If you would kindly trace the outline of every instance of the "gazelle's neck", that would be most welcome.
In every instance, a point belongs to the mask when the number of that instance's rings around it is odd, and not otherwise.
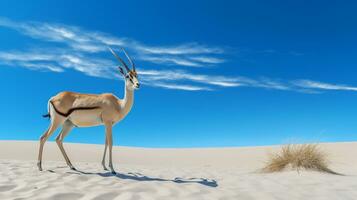
[[[124,98],[122,102],[123,102],[121,106],[122,108],[123,114],[125,115],[129,113],[131,109],[134,102],[134,91],[133,89],[129,89],[125,84],[125,91]]]

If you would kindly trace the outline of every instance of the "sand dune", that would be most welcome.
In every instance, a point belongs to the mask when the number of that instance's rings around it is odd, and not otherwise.
[[[224,200],[233,199],[334,199],[357,199],[357,143],[337,143],[321,144],[322,149],[331,155],[331,169],[344,174],[343,176],[303,171],[299,173],[292,171],[268,174],[259,172],[267,158],[269,152],[275,152],[279,146],[265,147],[222,148],[200,149],[162,149],[115,147],[113,151],[115,166],[118,174],[114,176],[108,172],[103,170],[100,163],[104,147],[100,145],[74,144],[64,144],[72,162],[79,171],[72,171],[66,165],[58,148],[55,143],[51,142],[46,143],[43,163],[44,172],[37,171],[36,163],[38,142],[0,141],[0,199],[90,199],[94,200],[127,199],[156,199],[192,199],[199,200],[220,199]]]

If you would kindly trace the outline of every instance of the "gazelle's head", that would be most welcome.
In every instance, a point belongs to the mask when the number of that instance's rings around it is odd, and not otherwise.
[[[135,71],[132,70],[127,73],[126,74],[122,73],[125,78],[126,84],[126,86],[130,89],[134,90],[135,89],[139,89],[140,85],[137,75],[136,71]],[[122,71],[122,69],[123,68],[119,67],[119,70]]]
[[[109,49],[111,52],[121,64],[121,65],[123,65],[118,67],[120,72],[124,77],[125,79],[126,87],[132,90],[137,89],[139,89],[140,85],[135,67],[135,65],[130,57],[124,49],[122,48],[123,51],[130,63],[132,67],[132,69],[130,69],[124,61],[110,48]],[[124,66],[125,70],[123,68]]]

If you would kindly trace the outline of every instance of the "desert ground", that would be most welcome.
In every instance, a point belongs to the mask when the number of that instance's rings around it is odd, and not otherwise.
[[[270,153],[276,152],[280,147],[276,146],[223,148],[158,149],[150,148],[114,147],[113,151],[115,167],[118,174],[114,175],[102,169],[101,162],[104,145],[78,144],[64,143],[66,150],[77,171],[70,170],[66,165],[58,147],[54,142],[47,142],[44,149],[43,172],[38,171],[36,164],[38,145],[38,141],[0,141],[0,199],[37,199],[75,199],[108,200],[115,199],[119,200],[142,199],[148,200],[189,199],[199,200],[260,199],[268,200],[273,199],[291,200],[296,199],[319,199],[324,200],[357,199],[357,142],[343,143],[328,143],[320,144],[321,149],[330,155],[330,168],[344,175],[336,175],[312,171],[287,171],[275,173],[264,173],[260,171],[264,166]]]

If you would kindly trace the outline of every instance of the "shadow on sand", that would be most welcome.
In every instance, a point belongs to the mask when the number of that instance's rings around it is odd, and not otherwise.
[[[170,182],[179,183],[177,184],[184,183],[195,183],[210,187],[217,187],[218,185],[216,181],[216,180],[211,179],[211,180],[203,178],[183,178],[177,177],[171,180],[172,179],[167,179],[152,177],[146,176],[142,174],[138,173],[129,173],[125,174],[121,173],[112,174],[111,172],[99,173],[86,172],[77,169],[66,173],[82,175],[98,175],[104,177],[116,177],[120,179],[128,179],[138,181],[155,181]],[[47,170],[52,173],[57,173],[53,170]]]

